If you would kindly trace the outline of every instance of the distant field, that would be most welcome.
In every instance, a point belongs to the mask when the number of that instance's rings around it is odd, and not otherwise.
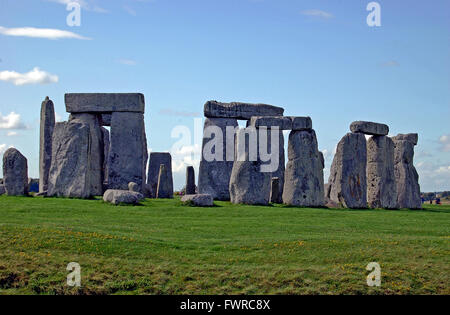
[[[181,206],[179,200],[148,200],[138,207],[115,207],[96,200],[51,199],[1,196],[0,201],[0,294],[450,294],[450,205],[425,205],[426,210],[362,210],[293,208],[281,206],[266,207],[233,205],[226,202],[217,202],[217,207],[205,209]],[[71,288],[66,285],[66,267],[69,262],[77,262],[81,265],[82,288]],[[377,262],[381,265],[382,281],[380,288],[369,288],[366,283],[366,265],[370,262]]]

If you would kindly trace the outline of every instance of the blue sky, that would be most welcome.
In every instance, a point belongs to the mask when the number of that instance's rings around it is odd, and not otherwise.
[[[154,151],[168,151],[177,140],[170,136],[175,125],[186,125],[194,132],[194,119],[202,117],[203,105],[207,100],[261,102],[285,107],[285,115],[311,116],[318,136],[319,147],[326,155],[326,182],[335,147],[353,120],[370,120],[389,124],[392,134],[414,132],[420,133],[415,162],[423,191],[450,190],[450,44],[450,2],[444,0],[426,1],[378,1],[381,7],[381,27],[369,27],[366,22],[368,1],[317,0],[313,1],[263,0],[81,0],[81,27],[69,27],[66,22],[66,0],[0,0],[0,152],[12,145],[29,158],[29,177],[38,177],[39,123],[40,104],[47,95],[54,101],[58,118],[65,120],[64,92],[141,92],[146,96],[146,125],[149,147]],[[174,164],[176,188],[183,185],[185,163],[178,161]],[[186,154],[199,149],[193,145],[197,138],[184,150]],[[42,36],[42,29],[51,29]]]

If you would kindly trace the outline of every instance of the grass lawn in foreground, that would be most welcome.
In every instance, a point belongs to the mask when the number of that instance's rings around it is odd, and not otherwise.
[[[182,206],[179,200],[147,200],[140,206],[112,206],[100,200],[85,200],[0,196],[0,294],[450,294],[450,205],[425,205],[425,210],[362,210],[297,208],[277,205],[268,207],[233,205],[227,202],[216,202],[216,208],[200,208]],[[82,288],[71,288],[66,285],[66,265],[71,262],[78,262],[81,266]],[[368,287],[366,281],[366,267],[371,261],[381,264],[382,282],[379,288]]]

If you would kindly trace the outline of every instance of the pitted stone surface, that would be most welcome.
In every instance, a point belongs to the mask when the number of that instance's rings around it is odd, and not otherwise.
[[[17,149],[13,148],[9,148],[3,155],[3,176],[4,184],[7,195],[12,196],[20,196],[28,194],[28,169],[27,160]]]
[[[366,175],[367,179],[367,201],[370,208],[379,208],[394,209],[398,208],[397,197],[397,186],[395,181],[394,166],[394,144],[391,138],[384,136],[371,136],[367,142],[367,171]]]
[[[350,128],[351,132],[356,133],[361,133],[369,135],[376,135],[383,136],[388,134],[389,132],[389,128],[386,124],[382,124],[373,122],[361,121],[354,121],[350,126]]]
[[[283,116],[284,110],[283,108],[271,105],[263,104],[253,104],[237,102],[227,103],[223,103],[215,101],[208,101],[204,107],[204,113],[205,117],[212,118],[230,118],[246,120],[250,120],[252,116]]]
[[[129,112],[144,113],[145,109],[145,104],[144,95],[139,93],[69,93],[65,95],[66,111],[70,113],[94,113]]]
[[[41,106],[40,123],[40,134],[39,169],[39,186],[41,192],[48,190],[48,180],[49,172],[51,164],[52,150],[52,140],[53,132],[55,124],[55,118],[54,105],[52,101],[48,97],[42,102]]]
[[[283,196],[283,203],[290,205],[299,206],[319,207],[324,206],[324,191],[323,168],[320,153],[318,149],[318,145],[316,135],[314,130],[308,131],[292,131],[289,136],[288,151],[288,161],[285,172],[285,180]]]
[[[227,134],[227,128],[235,131],[238,127],[238,123],[236,119],[218,118],[206,118],[204,125],[204,131],[202,145],[202,158],[200,163],[198,179],[198,189],[200,194],[208,194],[212,195],[214,200],[219,200],[226,201],[230,200],[230,196],[229,187],[234,158],[234,145],[235,139],[234,134]],[[206,160],[204,154],[206,150],[208,152],[209,144],[219,136],[215,134],[208,138],[205,132],[206,130],[212,128],[219,128],[222,138],[217,138],[218,140],[222,140],[223,151],[220,159],[215,159],[211,161]],[[219,153],[214,146],[210,151],[214,153]],[[231,150],[231,156],[227,159],[227,152]],[[229,147],[227,147],[227,138],[229,138]]]
[[[189,194],[191,195],[186,195],[181,198],[181,202],[186,203],[188,203],[198,207],[210,207],[214,206],[214,204],[212,196],[207,194]]]
[[[414,150],[414,143],[407,140],[394,140],[394,150],[395,176],[397,188],[398,200],[397,198],[399,208],[422,209],[419,180],[419,176],[413,164]]]
[[[366,176],[367,154],[366,138],[362,133],[349,133],[342,138],[338,144],[332,164],[330,173],[328,190],[326,193],[327,198],[332,202],[347,208],[358,208],[360,209],[367,208],[367,187]]]
[[[148,175],[147,184],[151,187],[152,197],[156,198],[157,189],[158,183],[158,179],[161,165],[165,165],[165,170],[167,173],[167,180],[168,190],[171,191],[173,196],[173,185],[172,162],[172,158],[170,153],[162,152],[151,152],[150,155],[148,171]]]

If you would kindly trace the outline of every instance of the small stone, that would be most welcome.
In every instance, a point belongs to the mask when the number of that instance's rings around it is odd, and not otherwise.
[[[137,192],[122,190],[115,190],[109,189],[104,193],[103,198],[104,201],[115,205],[124,204],[133,204],[133,205],[138,203],[144,199],[143,195]]]
[[[4,153],[3,160],[3,168],[4,184],[7,195],[12,196],[22,196],[28,194],[28,171],[27,160],[18,150],[14,148],[10,148]]]
[[[182,202],[186,204],[190,204],[194,206],[201,207],[210,207],[214,206],[214,204],[212,196],[207,194],[194,194],[190,195],[186,195],[181,198],[181,202]]]
[[[350,129],[352,133],[361,133],[369,135],[374,135],[383,136],[388,134],[389,132],[389,128],[386,124],[382,124],[373,122],[361,121],[355,121],[350,125]]]

